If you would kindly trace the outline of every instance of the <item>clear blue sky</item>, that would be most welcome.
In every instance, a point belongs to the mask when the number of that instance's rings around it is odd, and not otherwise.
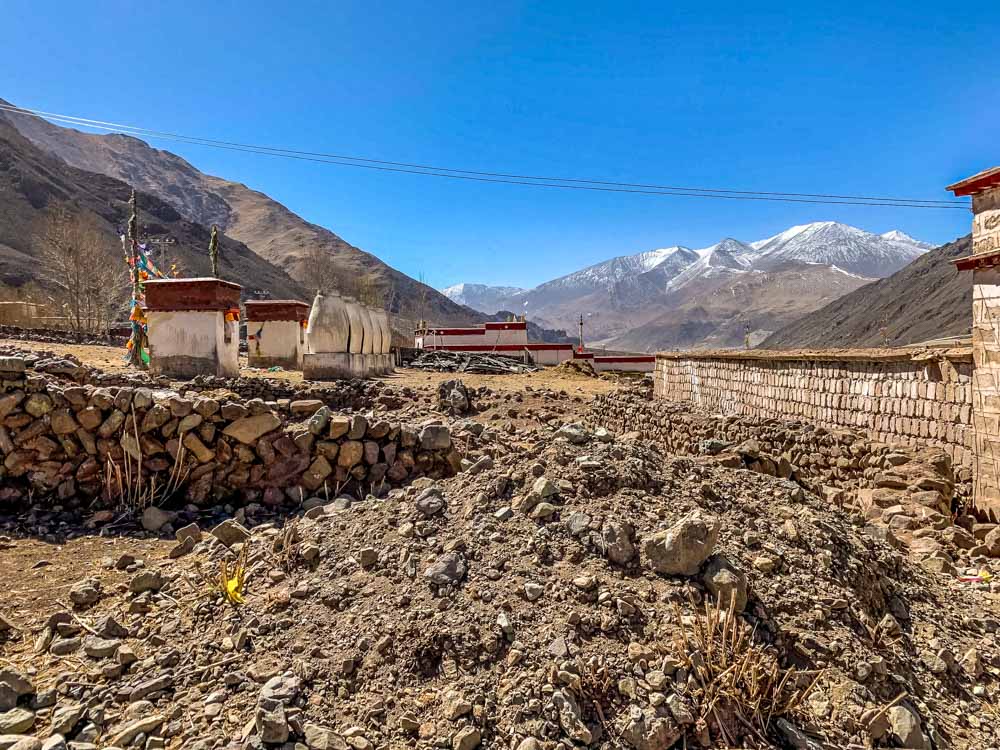
[[[998,5],[930,2],[607,2],[255,2],[49,2],[5,0],[0,51],[0,96],[23,106],[214,138],[476,169],[741,189],[947,198],[945,184],[999,162],[1000,96],[992,64],[1000,21]],[[970,231],[966,212],[734,202],[563,191],[481,184],[319,165],[156,141],[208,172],[248,184],[415,277],[422,272],[435,287],[465,280],[530,285],[609,257],[675,244],[701,248],[727,235],[751,241],[801,222],[833,219],[878,232],[896,228],[938,244]]]

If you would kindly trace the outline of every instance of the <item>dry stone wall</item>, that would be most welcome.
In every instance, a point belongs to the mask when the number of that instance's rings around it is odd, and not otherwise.
[[[153,477],[162,488],[171,476],[182,477],[180,498],[199,505],[224,500],[238,504],[261,503],[273,506],[327,492],[332,496],[344,489],[367,492],[404,483],[418,476],[442,477],[454,474],[462,464],[447,427],[439,424],[407,425],[370,415],[335,413],[318,398],[290,401],[281,406],[258,399],[224,400],[203,396],[186,397],[142,387],[98,387],[30,369],[22,357],[0,357],[0,506],[17,506],[34,497],[69,506],[83,502],[109,506],[122,502],[116,490],[129,485],[128,466],[133,478],[141,472],[148,488]]]
[[[674,403],[654,398],[648,389],[637,388],[601,395],[595,399],[588,423],[591,427],[601,426],[619,434],[636,433],[659,444],[668,452],[680,455],[708,455],[733,468],[744,468],[796,481],[821,494],[839,496],[837,490],[852,491],[867,488],[908,488],[914,491],[932,490],[940,493],[939,505],[948,508],[953,497],[964,502],[971,496],[971,473],[968,469],[953,467],[948,454],[941,449],[925,447],[911,449],[871,440],[857,430],[831,429],[799,420],[784,420],[753,415],[719,415],[700,411],[685,403]],[[924,484],[924,473],[937,477],[946,476],[945,485]],[[907,476],[916,465],[934,468],[929,472],[920,472],[917,482]],[[899,464],[910,464],[907,471],[899,470]]]
[[[940,448],[947,452],[955,466],[970,468],[974,465],[974,431],[972,415],[972,358],[968,350],[887,354],[883,351],[854,350],[849,353],[764,353],[658,354],[655,375],[655,395],[662,400],[689,404],[700,410],[723,415],[796,420],[831,429],[850,429],[877,443]]]

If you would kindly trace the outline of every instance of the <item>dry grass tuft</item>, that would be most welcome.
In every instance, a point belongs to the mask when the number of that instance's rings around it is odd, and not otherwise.
[[[699,687],[694,696],[700,708],[700,723],[715,724],[718,734],[731,747],[736,739],[733,730],[739,725],[752,736],[767,746],[773,720],[795,714],[815,687],[824,671],[798,671],[793,667],[781,669],[776,651],[755,641],[755,628],[751,629],[735,612],[735,591],[729,609],[723,609],[721,604],[706,600],[704,616],[696,616],[685,622],[679,608],[675,605],[676,616],[681,626],[674,634],[675,648]]]
[[[190,468],[185,466],[185,448],[181,440],[166,480],[161,480],[159,473],[151,473],[144,470],[142,449],[133,409],[131,422],[135,434],[128,436],[131,450],[125,450],[121,465],[109,456],[105,466],[103,480],[103,494],[106,501],[113,504],[120,510],[137,515],[148,507],[159,505],[170,500],[185,484],[190,473]]]

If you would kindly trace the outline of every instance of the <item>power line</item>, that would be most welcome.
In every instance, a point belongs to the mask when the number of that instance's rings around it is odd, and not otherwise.
[[[902,208],[930,208],[968,210],[968,203],[952,201],[868,196],[750,191],[710,188],[697,188],[572,178],[550,177],[456,169],[367,158],[239,143],[153,130],[136,126],[0,104],[0,110],[82,127],[223,149],[294,159],[304,161],[380,171],[420,175],[479,182],[603,192],[813,204],[883,206]]]
[[[0,109],[23,113],[38,117],[58,118],[93,127],[124,129],[154,137],[178,138],[207,145],[214,145],[253,149],[261,151],[377,164],[440,172],[529,180],[536,180],[664,190],[786,197],[800,197],[880,201],[945,205],[966,207],[967,203],[950,200],[926,199],[847,195],[777,192],[674,186],[639,183],[616,182],[603,180],[524,175],[498,172],[486,172],[350,156],[319,152],[315,152],[208,139],[200,137],[186,136],[117,123],[1,105]]]

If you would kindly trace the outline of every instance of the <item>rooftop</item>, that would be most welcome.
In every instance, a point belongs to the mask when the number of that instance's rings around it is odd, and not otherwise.
[[[980,172],[972,176],[948,186],[946,189],[953,192],[956,197],[969,196],[987,189],[1000,186],[1000,165]]]

